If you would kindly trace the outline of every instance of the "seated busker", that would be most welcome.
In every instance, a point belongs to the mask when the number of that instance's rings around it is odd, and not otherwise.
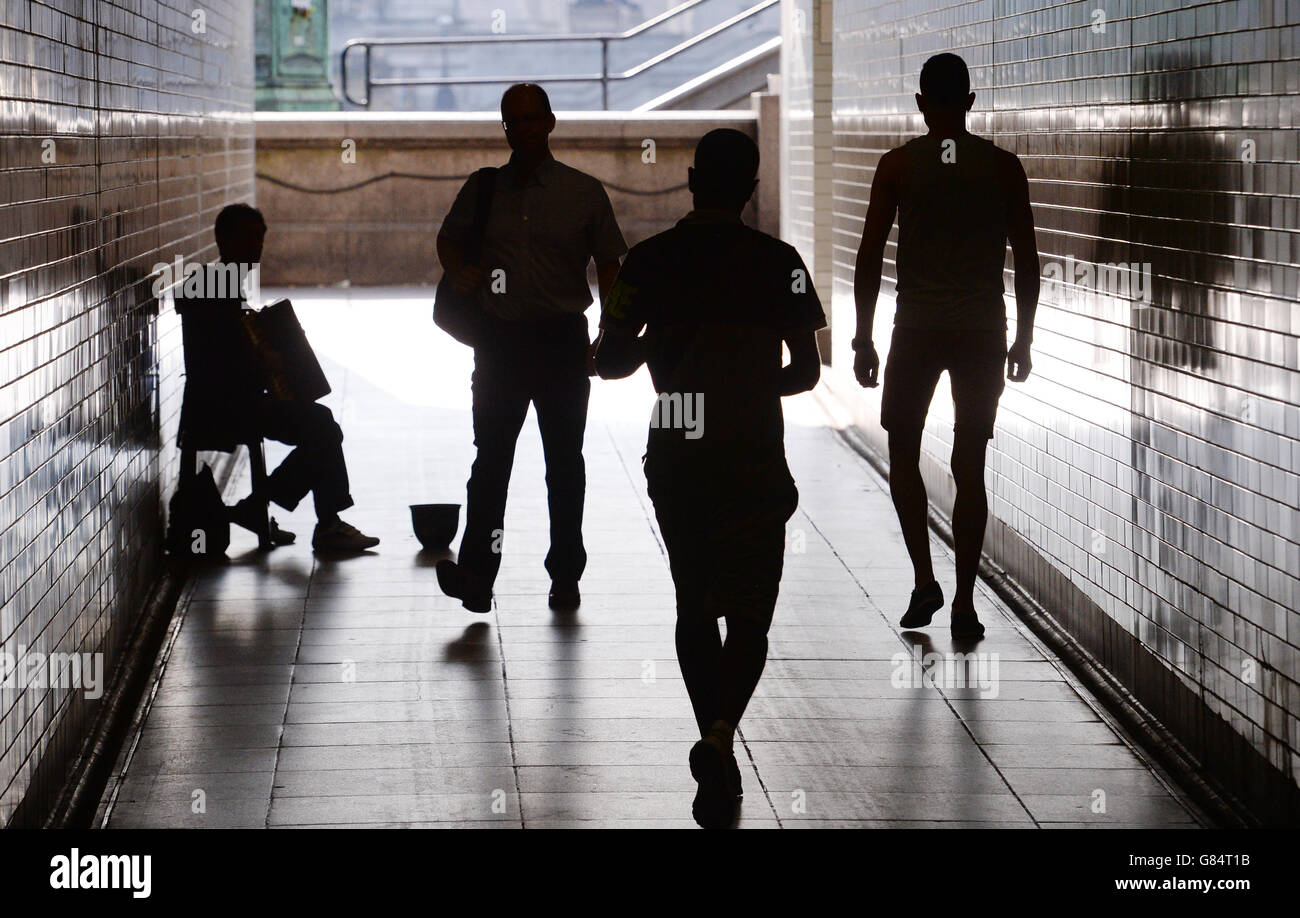
[[[241,281],[260,260],[267,227],[259,211],[245,203],[224,207],[216,219],[215,232],[222,270],[205,274],[203,286],[218,276],[224,289],[201,289],[202,296],[182,296],[186,283],[177,287],[176,308],[186,325],[185,349],[186,381],[181,420],[181,444],[198,449],[233,450],[237,445],[268,438],[296,447],[268,477],[266,495],[251,495],[229,509],[230,521],[260,535],[267,522],[263,501],[268,499],[291,512],[309,492],[313,495],[318,520],[312,540],[314,550],[333,552],[365,551],[380,543],[342,520],[338,514],[352,505],[341,430],[329,408],[315,402],[279,399],[267,392],[259,357],[241,315],[246,306]],[[271,520],[269,538],[273,544],[290,544],[295,536],[278,528]]]

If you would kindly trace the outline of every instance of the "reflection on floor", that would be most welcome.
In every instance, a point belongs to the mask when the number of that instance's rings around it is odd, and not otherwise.
[[[504,562],[493,613],[477,617],[437,592],[431,565],[410,532],[408,503],[461,500],[472,452],[468,406],[469,352],[434,332],[428,291],[291,292],[336,390],[326,401],[343,423],[357,506],[343,516],[384,541],[375,553],[347,560],[312,556],[310,502],[279,520],[300,542],[261,556],[248,534],[236,535],[227,565],[209,567],[185,593],[148,716],[120,762],[100,813],[110,827],[467,826],[689,826],[694,786],[685,761],[695,728],[674,657],[672,587],[639,470],[651,396],[647,378],[596,384],[586,446],[589,487],[585,531],[591,556],[579,613],[559,616],[546,609],[546,515],[540,443],[531,419],[520,442],[508,514]],[[767,670],[742,729],[743,827],[902,826],[1193,826],[1199,818],[1117,733],[1097,706],[983,586],[977,601],[989,635],[978,646],[953,648],[943,611],[923,642],[900,634],[896,623],[910,591],[910,573],[890,501],[879,480],[837,437],[810,396],[787,401],[788,451],[803,500],[790,526],[787,562]],[[935,543],[939,580],[951,591],[952,559]],[[977,657],[923,667],[924,655],[969,652]]]

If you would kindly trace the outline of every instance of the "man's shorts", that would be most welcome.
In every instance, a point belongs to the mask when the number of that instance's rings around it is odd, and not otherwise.
[[[783,460],[770,474],[738,474],[727,481],[695,474],[686,469],[664,469],[650,459],[646,463],[648,489],[667,551],[676,591],[679,618],[723,618],[747,622],[766,633],[772,621],[782,575],[785,546],[786,524],[797,508],[799,494]]]
[[[1005,386],[1007,345],[1005,331],[963,330],[932,330],[895,327],[885,368],[881,413],[881,425],[888,431],[921,430],[939,378],[946,369],[949,375],[954,407],[954,429],[992,438],[999,398]]]

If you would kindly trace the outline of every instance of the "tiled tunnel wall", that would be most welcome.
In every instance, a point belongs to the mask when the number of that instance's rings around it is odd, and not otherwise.
[[[1033,377],[1024,385],[1008,384],[988,462],[992,517],[986,551],[1021,583],[1233,792],[1266,819],[1296,821],[1300,746],[1300,374],[1297,370],[1300,186],[1298,160],[1300,2],[1008,1],[833,0],[834,144],[831,159],[834,207],[815,211],[833,235],[833,293],[835,370],[829,375],[874,447],[884,451],[877,390],[862,390],[851,381],[852,272],[875,164],[883,152],[926,130],[913,102],[920,66],[929,55],[951,49],[967,59],[977,97],[969,127],[1019,155],[1029,176],[1045,278],[1060,264],[1064,282],[1045,284],[1037,321]],[[950,513],[951,406],[945,380],[936,394],[924,440],[926,476],[932,496]],[[1149,302],[1121,282],[1089,280],[1079,265],[1150,265]],[[893,314],[893,237],[874,336],[884,360]],[[789,212],[798,213],[816,157],[792,150]],[[785,86],[809,85],[808,56],[786,54]],[[1006,275],[1009,312],[1014,315],[1009,256]],[[796,225],[793,241],[805,245],[810,231]]]
[[[808,265],[815,265],[814,181],[815,177],[813,123],[813,58],[816,47],[812,35],[814,0],[784,0],[782,20],[781,153],[782,238],[796,246]]]
[[[91,693],[31,671],[39,653],[103,653],[105,681],[160,569],[163,504],[177,477],[175,438],[182,382],[180,327],[170,303],[153,298],[150,272],[157,262],[215,256],[211,224],[222,205],[253,198],[252,0],[206,0],[202,5],[176,0],[6,0],[0,9],[0,358],[0,651],[22,666],[0,690],[0,825],[31,825],[49,808],[97,710]]]

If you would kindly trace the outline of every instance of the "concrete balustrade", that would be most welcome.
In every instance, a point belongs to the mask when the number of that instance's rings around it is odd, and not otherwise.
[[[436,283],[442,274],[435,255],[435,241],[441,222],[465,178],[479,167],[502,164],[510,154],[496,114],[384,113],[257,113],[257,199],[270,227],[263,268],[263,283],[281,285],[330,285],[346,281],[355,286]],[[747,222],[774,234],[779,231],[778,131],[775,106],[756,96],[754,112],[560,113],[551,146],[557,159],[604,181],[625,236],[631,245],[670,226],[692,207],[686,175],[697,140],[711,129],[729,126],[757,138],[764,157],[759,189],[746,214]]]

